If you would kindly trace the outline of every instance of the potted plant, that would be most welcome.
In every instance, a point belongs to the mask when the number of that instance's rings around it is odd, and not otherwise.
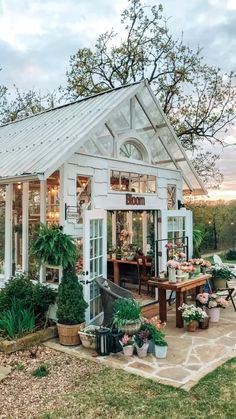
[[[75,261],[78,256],[77,248],[73,238],[62,231],[62,227],[58,225],[49,225],[40,224],[40,226],[36,236],[32,242],[30,252],[35,258],[38,261],[40,265],[44,264],[50,267],[56,267],[61,266],[64,268],[74,265]]]
[[[137,301],[132,299],[120,298],[115,301],[114,306],[113,323],[118,330],[129,335],[133,335],[140,329],[141,323],[141,309],[140,305]]]
[[[155,347],[155,356],[158,358],[166,358],[167,354],[168,344],[166,340],[164,338],[164,334],[163,332],[161,333],[157,333],[155,336],[155,341],[154,339]]]
[[[226,284],[229,279],[230,281],[231,275],[231,273],[228,267],[221,267],[215,266],[211,268],[211,272],[212,278],[214,285],[214,289],[216,290],[222,288],[226,288]]]
[[[149,334],[148,330],[143,330],[139,332],[138,332],[134,337],[135,346],[139,357],[142,358],[147,356],[148,347],[149,345],[148,340]]]
[[[131,356],[133,355],[134,347],[134,340],[133,336],[130,336],[126,334],[125,333],[120,342],[120,343],[123,349],[123,352],[125,356]]]
[[[140,331],[145,330],[147,330],[149,334],[148,337],[148,344],[149,342],[148,351],[150,353],[155,353],[155,338],[157,334],[162,335],[164,338],[164,329],[166,325],[166,323],[162,323],[156,316],[150,319],[144,321],[144,322],[141,326]]]
[[[182,316],[187,325],[187,330],[190,332],[195,332],[196,330],[199,326],[199,322],[203,320],[207,315],[205,311],[201,308],[200,307],[196,307],[193,305],[181,304],[183,305],[177,309],[181,311],[182,311]]]
[[[171,259],[167,261],[168,273],[168,279],[170,283],[176,283],[176,270],[179,269],[179,265],[180,265],[178,261]]]
[[[95,349],[96,347],[96,330],[100,329],[99,328],[99,326],[93,325],[88,325],[90,326],[80,328],[79,332],[79,336],[82,344],[85,348],[91,349]]]
[[[78,278],[76,274],[74,266],[70,266],[63,269],[63,274],[61,282],[58,289],[57,307],[58,305],[57,314],[58,321],[57,324],[60,344],[65,345],[76,345],[81,344],[80,338],[78,333],[80,329],[84,326],[85,315],[85,311],[88,306],[83,297],[83,292],[82,285],[78,282]]]
[[[215,293],[210,294],[206,293],[202,293],[204,294],[198,294],[196,298],[200,303],[206,307],[206,311],[208,316],[209,316],[211,322],[218,322],[220,317],[220,308],[226,308],[228,305],[228,301],[224,298],[220,296]]]

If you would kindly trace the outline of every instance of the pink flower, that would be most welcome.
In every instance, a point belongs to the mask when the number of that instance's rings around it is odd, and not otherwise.
[[[168,243],[164,246],[168,249],[172,249],[173,248],[173,244],[172,243]]]
[[[169,260],[168,262],[167,260],[167,265],[169,268],[178,269],[180,265],[179,262],[178,262],[174,260]]]

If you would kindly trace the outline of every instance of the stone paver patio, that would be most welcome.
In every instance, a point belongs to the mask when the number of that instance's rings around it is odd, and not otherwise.
[[[113,354],[106,357],[98,357],[95,351],[84,349],[83,346],[70,348],[61,346],[56,339],[45,343],[46,346],[78,357],[98,361],[110,367],[122,369],[127,372],[137,374],[157,381],[164,384],[168,384],[188,390],[197,383],[199,379],[232,357],[236,356],[236,313],[231,306],[225,310],[221,310],[221,318],[219,323],[212,323],[207,331],[200,329],[193,333],[187,332],[186,329],[179,329],[175,327],[175,323],[174,306],[168,314],[168,322],[166,330],[166,337],[169,345],[168,350],[168,354],[166,359],[158,359],[152,354],[148,354],[147,358],[130,357],[124,357],[123,353]]]
[[[4,379],[9,375],[11,371],[11,367],[9,366],[6,367],[0,366],[0,381]]]

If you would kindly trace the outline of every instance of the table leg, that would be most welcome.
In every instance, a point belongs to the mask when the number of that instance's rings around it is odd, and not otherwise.
[[[117,261],[114,261],[114,283],[117,285],[119,285],[119,266]]]
[[[159,308],[159,317],[162,323],[167,321],[167,315],[166,298],[166,290],[164,289],[160,289],[158,290]]]
[[[195,289],[195,300],[197,295],[197,294],[201,293],[202,290],[202,286],[197,286]]]
[[[182,313],[179,309],[178,311],[178,307],[182,306],[185,296],[184,298],[184,293],[180,291],[176,291],[176,327],[181,328],[184,326],[182,317]]]
[[[186,305],[187,301],[187,293],[185,290],[183,293],[183,301]]]

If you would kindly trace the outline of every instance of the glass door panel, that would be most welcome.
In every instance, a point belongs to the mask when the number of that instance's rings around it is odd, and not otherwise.
[[[86,323],[92,323],[99,316],[102,311],[101,300],[98,286],[96,282],[96,278],[106,276],[106,264],[107,260],[106,241],[107,241],[106,234],[106,212],[102,210],[93,210],[89,211],[85,211],[84,218],[84,258],[85,268],[84,293],[85,299],[89,305],[89,306],[86,312]]]

